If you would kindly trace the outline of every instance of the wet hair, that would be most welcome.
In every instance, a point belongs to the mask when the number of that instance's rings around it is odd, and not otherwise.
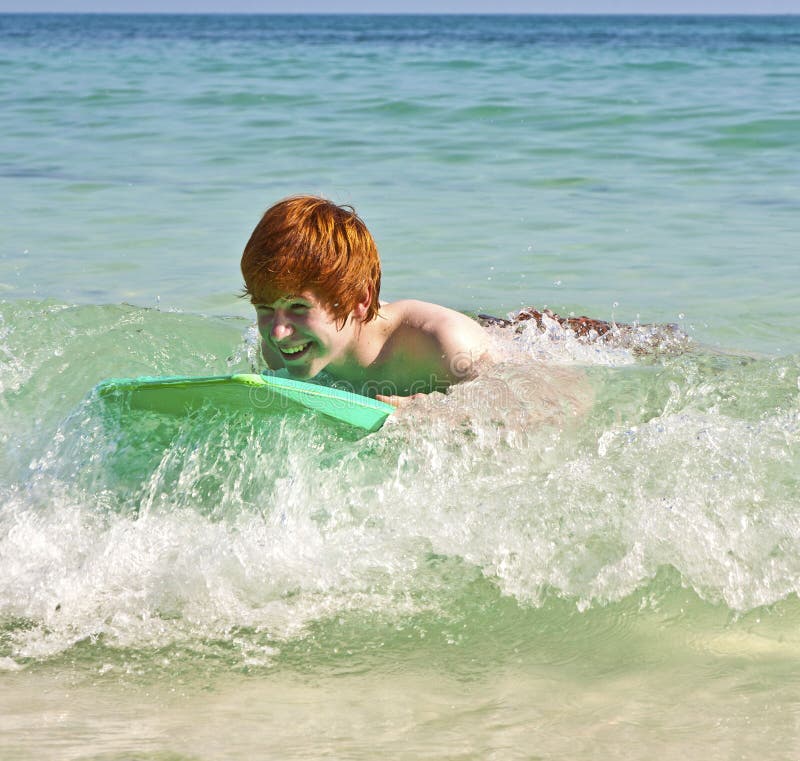
[[[370,321],[378,315],[381,271],[377,248],[370,232],[352,207],[337,205],[323,198],[311,196],[294,196],[280,201],[266,211],[257,225],[245,247],[241,261],[241,269],[245,284],[244,294],[254,303],[270,303],[287,296],[294,296],[307,289],[314,291],[327,305],[337,320],[343,323],[370,288],[371,301],[364,321]]]

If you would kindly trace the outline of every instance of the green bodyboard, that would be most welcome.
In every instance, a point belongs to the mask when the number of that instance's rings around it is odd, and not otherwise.
[[[225,410],[272,414],[284,412],[294,406],[300,405],[367,431],[376,431],[394,410],[393,406],[355,393],[278,376],[259,374],[236,374],[232,375],[198,377],[144,377],[125,379],[112,379],[101,382],[94,391],[105,401],[120,400],[130,409],[147,410],[180,417],[203,406]]]

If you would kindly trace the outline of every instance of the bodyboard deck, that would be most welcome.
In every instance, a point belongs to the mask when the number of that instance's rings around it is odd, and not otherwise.
[[[98,396],[106,401],[121,400],[131,409],[146,410],[169,415],[181,416],[205,406],[224,410],[271,414],[283,412],[298,405],[371,432],[379,429],[395,408],[387,404],[349,391],[267,374],[243,373],[230,375],[195,377],[174,376],[170,377],[143,377],[123,379],[111,379],[101,382],[95,389]]]

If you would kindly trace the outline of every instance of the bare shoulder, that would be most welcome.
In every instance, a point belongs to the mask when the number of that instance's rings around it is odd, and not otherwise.
[[[443,306],[418,300],[403,300],[387,304],[382,310],[394,326],[395,336],[400,343],[411,341],[419,346],[420,342],[427,344],[431,353],[435,354],[442,370],[446,370],[452,383],[474,376],[474,364],[487,356],[489,340],[487,333],[478,323],[461,313]]]
[[[452,309],[436,304],[424,301],[407,299],[387,304],[382,310],[399,326],[405,326],[420,330],[432,336],[440,336],[444,338],[448,335],[479,342],[486,342],[487,334],[479,324],[465,315]]]

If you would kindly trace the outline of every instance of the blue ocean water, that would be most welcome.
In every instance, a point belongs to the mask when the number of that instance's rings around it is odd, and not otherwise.
[[[800,17],[348,16],[156,16],[0,15],[0,535],[0,756],[13,759],[422,758],[794,758],[797,754],[800,557],[800,350],[794,324],[800,311],[800,106]],[[503,315],[529,305],[625,323],[677,325],[592,342],[557,327],[494,334],[508,360],[474,383],[422,400],[376,434],[364,437],[309,414],[256,420],[212,414],[182,421],[154,416],[110,424],[90,390],[103,378],[155,374],[212,374],[258,367],[253,318],[240,293],[239,253],[264,208],[285,195],[311,192],[354,205],[375,235],[383,260],[383,298],[418,297],[465,311]]]

